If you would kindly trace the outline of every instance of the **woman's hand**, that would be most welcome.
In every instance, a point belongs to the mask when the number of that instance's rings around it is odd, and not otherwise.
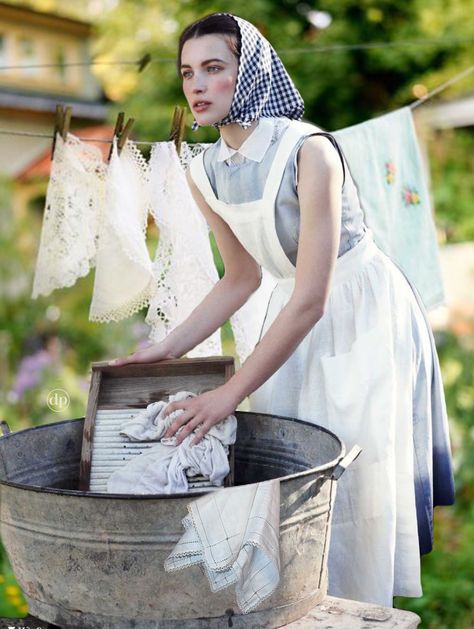
[[[227,385],[222,385],[216,389],[212,390],[190,399],[173,402],[168,405],[165,412],[166,416],[179,409],[183,409],[183,413],[173,421],[164,436],[168,438],[173,436],[180,427],[184,426],[176,439],[177,446],[197,427],[200,426],[198,432],[190,444],[193,445],[199,443],[208,431],[216,424],[225,419],[228,415],[233,414],[240,401],[235,396]]]
[[[152,344],[127,356],[117,358],[108,362],[109,366],[121,366],[133,363],[152,363],[167,359],[177,358],[166,346],[164,342],[161,342]]]

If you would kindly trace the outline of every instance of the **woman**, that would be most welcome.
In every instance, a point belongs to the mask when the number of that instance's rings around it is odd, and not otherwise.
[[[394,595],[421,596],[419,532],[430,535],[433,475],[444,490],[434,499],[445,504],[452,500],[452,479],[442,390],[432,391],[433,374],[440,372],[429,329],[411,287],[396,266],[376,247],[365,224],[354,184],[336,140],[313,125],[302,123],[303,101],[272,47],[249,22],[227,14],[213,14],[189,26],[180,38],[178,63],[185,95],[198,125],[215,125],[221,139],[192,161],[187,176],[195,199],[214,234],[225,265],[225,275],[192,314],[163,341],[112,363],[118,365],[180,357],[204,340],[243,305],[260,284],[262,266],[278,280],[269,303],[259,343],[235,375],[225,385],[187,401],[170,404],[169,411],[184,410],[166,434],[171,437],[181,426],[179,441],[198,427],[197,443],[211,426],[233,412],[245,397],[250,396],[252,410],[300,418],[326,426],[340,436],[349,448],[357,442],[364,452],[339,482],[329,557],[329,593],[390,606]],[[432,401],[442,417],[441,436],[444,468],[431,469]],[[416,448],[416,434],[424,434]]]

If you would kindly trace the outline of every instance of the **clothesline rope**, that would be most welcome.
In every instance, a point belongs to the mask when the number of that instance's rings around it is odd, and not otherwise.
[[[277,54],[336,52],[347,50],[357,50],[381,48],[391,48],[403,46],[433,45],[438,44],[455,45],[474,41],[474,37],[448,38],[432,38],[409,40],[402,40],[391,42],[371,42],[356,44],[333,44],[325,46],[279,49],[277,50]],[[103,65],[135,65],[140,69],[145,57],[142,58],[137,60],[109,61],[92,60],[88,62],[76,62],[58,63],[15,65],[0,66],[0,71],[5,70],[37,69],[59,67],[73,67]],[[147,63],[166,63],[171,62],[175,63],[176,59],[173,57],[150,57]]]
[[[410,108],[413,110],[414,109],[432,97],[448,87],[454,83],[460,80],[474,71],[474,65],[472,65],[442,84],[435,88],[424,96],[410,104]]]
[[[451,85],[457,82],[474,71],[474,64],[432,90],[422,97],[409,105],[410,109],[414,109],[445,89]],[[54,135],[50,133],[42,133],[22,131],[14,131],[6,129],[0,129],[0,135],[4,135],[30,137],[46,138],[52,140]],[[79,136],[74,136],[81,141],[111,144],[113,139],[83,137]],[[156,143],[156,141],[139,140],[129,140],[135,144],[148,145],[152,145]]]

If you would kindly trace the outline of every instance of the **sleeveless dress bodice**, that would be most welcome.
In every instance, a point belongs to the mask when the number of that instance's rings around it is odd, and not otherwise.
[[[248,159],[238,153],[236,159],[231,158],[224,161],[217,161],[222,138],[206,149],[203,155],[204,168],[215,197],[228,204],[254,202],[262,199],[266,181],[280,143],[289,125],[302,125],[282,118],[264,119],[265,124],[271,124],[273,128],[271,140],[269,146],[260,162]],[[298,152],[307,136],[320,131],[315,127],[306,124],[306,132],[300,137],[291,150],[284,169],[275,202],[275,227],[281,246],[294,266],[296,262],[300,220],[299,202],[297,192],[297,162]],[[338,256],[343,255],[360,241],[365,232],[363,212],[360,206],[356,186],[344,161],[344,181],[341,198],[342,203],[341,234]],[[336,147],[336,140],[329,134],[325,135]]]

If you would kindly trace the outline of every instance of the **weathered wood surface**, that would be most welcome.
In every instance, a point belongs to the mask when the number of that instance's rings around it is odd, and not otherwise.
[[[416,629],[421,621],[416,614],[401,610],[389,608],[333,597],[326,597],[322,603],[317,606],[306,616],[286,626],[287,629],[309,629],[313,628],[332,629]],[[22,619],[0,619],[0,629],[8,629],[12,627],[16,629],[56,629],[56,626],[29,616]]]

